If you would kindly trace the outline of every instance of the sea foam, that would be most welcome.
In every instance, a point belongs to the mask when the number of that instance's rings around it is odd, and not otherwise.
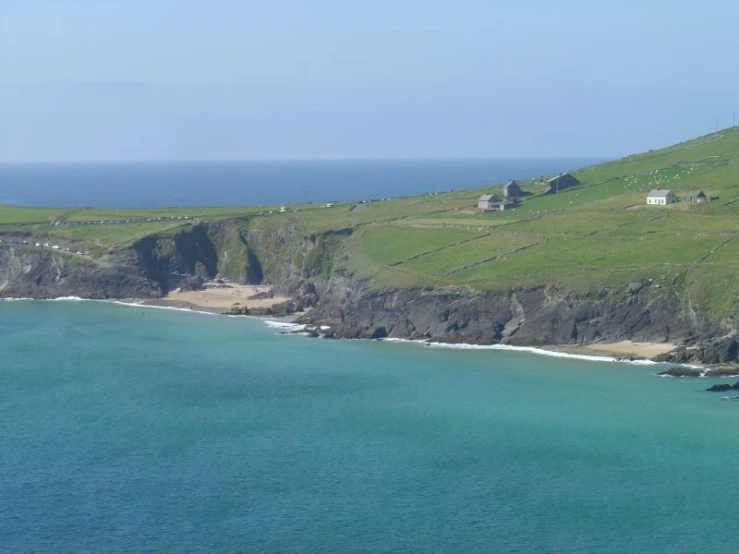
[[[104,300],[104,302],[129,307],[130,307],[165,310],[205,315],[222,315],[216,313],[194,309],[171,306],[166,306],[147,304],[142,301],[138,302],[130,302],[115,300]]]
[[[570,353],[550,350],[534,347],[517,346],[501,344],[487,345],[442,343],[442,342],[413,341],[407,339],[390,338],[386,339],[381,339],[385,342],[400,342],[436,348],[467,350],[491,350],[524,352],[539,355],[553,357],[598,362],[614,362],[648,366],[655,365],[660,365],[660,363],[649,360],[630,360],[607,356],[601,356]]]
[[[264,320],[264,322],[267,326],[278,329],[288,332],[298,332],[306,330],[307,326],[303,324],[298,324],[289,322],[285,322],[272,320]]]
[[[48,302],[88,302],[112,304],[120,306],[140,308],[165,310],[176,311],[195,314],[210,315],[221,315],[216,313],[206,311],[170,306],[163,306],[150,304],[146,304],[144,300],[138,301],[130,301],[107,299],[87,299],[75,296],[65,296],[45,299],[21,298],[0,298],[0,301],[10,302],[19,301]]]
[[[624,363],[647,366],[664,365],[650,360],[630,360],[616,357],[569,353],[534,347],[516,346],[502,344],[484,345],[457,343],[430,342],[421,340],[414,340],[395,338],[385,338],[381,342],[388,342],[405,343],[434,348],[466,350],[492,350],[522,352],[544,356],[595,362]],[[215,313],[187,308],[146,304],[141,301],[130,301],[95,299],[85,299],[74,296],[67,296],[45,300],[52,301],[66,301],[77,302],[82,301],[103,302],[130,307],[166,310],[205,315],[221,315]],[[267,326],[277,329],[285,333],[305,334],[308,325],[289,322],[261,319]],[[28,298],[2,298],[1,301],[15,301],[36,300]],[[700,366],[686,366],[701,369]],[[326,330],[322,326],[320,330]]]

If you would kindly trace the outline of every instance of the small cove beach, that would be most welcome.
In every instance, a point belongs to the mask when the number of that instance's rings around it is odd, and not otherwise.
[[[169,306],[181,308],[189,308],[216,313],[227,313],[233,308],[262,309],[269,308],[287,301],[289,298],[273,294],[272,286],[264,285],[246,285],[218,282],[208,282],[205,287],[199,290],[186,290],[178,289],[170,292],[162,298],[142,301],[146,305]]]
[[[605,356],[610,356],[618,358],[623,357],[629,357],[641,359],[651,359],[661,355],[666,354],[676,349],[677,345],[673,343],[636,342],[628,340],[616,342],[603,342],[581,345],[558,345],[546,346],[545,348],[556,351],[567,352],[575,354],[587,354]]]

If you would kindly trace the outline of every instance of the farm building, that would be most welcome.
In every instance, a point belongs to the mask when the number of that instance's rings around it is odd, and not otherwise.
[[[690,191],[684,195],[684,202],[697,203],[701,203],[709,201],[709,199],[703,191],[699,190]]]
[[[504,185],[503,189],[503,193],[504,197],[512,199],[527,196],[531,194],[531,192],[522,189],[515,180],[510,180]]]
[[[490,203],[495,197],[490,194],[483,194],[478,200],[478,208],[482,211],[488,211]]]
[[[478,207],[482,212],[495,211],[501,211],[513,208],[517,205],[517,201],[510,200],[489,194],[484,194],[478,200]]]
[[[648,193],[647,198],[647,205],[666,205],[671,204],[677,201],[677,196],[674,192],[669,189],[653,189]]]
[[[543,194],[552,194],[576,186],[580,185],[580,182],[573,176],[569,173],[561,173],[544,181],[547,186]]]

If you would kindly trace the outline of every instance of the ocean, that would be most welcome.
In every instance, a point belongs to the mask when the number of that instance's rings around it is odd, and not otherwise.
[[[738,405],[701,391],[709,382],[654,377],[660,366],[548,357],[530,353],[457,348],[434,348],[395,342],[319,340],[283,334],[260,319],[227,317],[89,301],[20,301],[0,301],[0,551],[11,553],[373,553],[380,552],[589,553],[643,554],[736,551],[738,501],[735,464],[739,456]]]
[[[292,203],[353,200],[401,196],[501,183],[511,178],[524,179],[580,168],[604,160],[591,158],[556,158],[550,159],[432,160],[221,162],[58,164],[0,164],[0,203],[33,206],[86,207],[181,207]]]

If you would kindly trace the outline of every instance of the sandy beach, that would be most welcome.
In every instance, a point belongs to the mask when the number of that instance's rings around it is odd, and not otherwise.
[[[601,355],[620,357],[633,357],[650,359],[654,357],[674,350],[677,346],[672,343],[658,343],[621,341],[610,343],[597,343],[583,346],[567,345],[562,345],[552,348],[560,351],[580,354]]]
[[[186,291],[178,290],[170,292],[167,296],[153,301],[146,301],[150,304],[177,307],[188,307],[199,310],[220,313],[228,311],[236,305],[250,309],[267,308],[289,300],[287,297],[277,296],[260,299],[249,299],[249,297],[262,293],[271,294],[271,288],[263,285],[240,285],[236,284],[218,285],[208,284],[204,290]]]

